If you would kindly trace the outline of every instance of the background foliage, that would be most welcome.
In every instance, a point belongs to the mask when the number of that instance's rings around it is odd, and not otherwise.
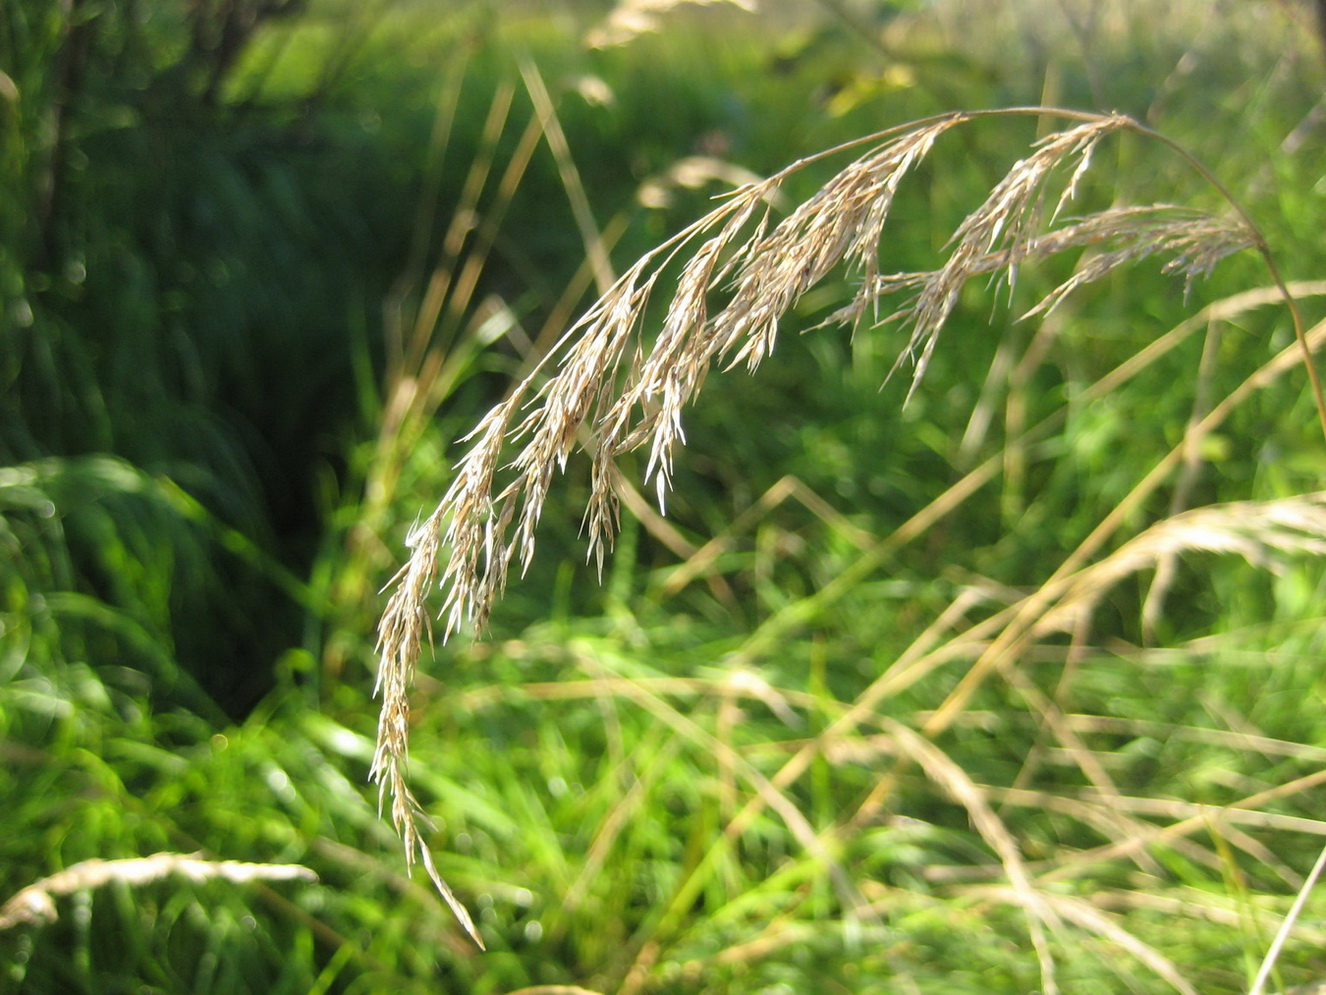
[[[0,12],[0,886],[5,895],[76,862],[174,851],[312,867],[319,882],[160,881],[80,891],[58,900],[59,920],[0,931],[4,985],[15,991],[505,991],[546,984],[610,992],[1026,992],[1044,984],[1043,964],[977,810],[995,814],[1063,923],[1047,940],[1063,991],[1246,991],[1326,832],[1322,800],[1322,570],[1316,556],[1184,554],[1157,604],[1152,569],[1105,590],[1074,635],[1044,639],[976,691],[944,731],[922,736],[972,659],[960,632],[1035,590],[1202,414],[1292,341],[1284,307],[1235,299],[1270,282],[1253,257],[1233,259],[1191,290],[1143,265],[1076,295],[1042,325],[1014,320],[1065,272],[1024,272],[1012,299],[966,296],[922,388],[906,406],[891,329],[816,329],[849,296],[847,273],[803,308],[758,376],[719,373],[689,419],[666,519],[634,503],[599,585],[577,534],[587,467],[558,480],[537,560],[503,603],[486,638],[441,646],[419,681],[412,781],[432,819],[441,870],[478,919],[489,953],[473,950],[429,888],[405,877],[397,843],[364,784],[375,722],[373,626],[409,526],[446,486],[465,432],[623,265],[700,215],[729,184],[868,132],[947,109],[1042,103],[1132,113],[1208,162],[1263,228],[1290,281],[1322,277],[1322,39],[1305,4],[844,2],[676,8],[656,31],[607,48],[585,44],[605,5],[234,0],[224,3],[11,0]],[[1113,544],[1190,507],[1319,491],[1322,444],[1300,366],[1254,393],[1137,509]],[[955,132],[903,187],[882,262],[890,271],[933,267],[947,234],[1047,127],[1030,118]],[[1109,146],[1083,202],[1220,204],[1180,161],[1127,137]],[[1322,979],[1322,904],[1311,897],[1278,964],[1278,988]],[[853,712],[853,704],[916,646],[936,651],[930,668]],[[894,531],[935,501],[948,511],[907,544]],[[989,460],[999,472],[951,508],[946,493]],[[793,205],[827,179],[829,164],[788,184]],[[1090,385],[1139,355],[1135,377],[1101,392]],[[1195,314],[1190,333],[1161,355],[1142,351]],[[1302,307],[1319,321],[1323,288],[1303,286]],[[1043,419],[1059,419],[1033,446],[1014,444]]]

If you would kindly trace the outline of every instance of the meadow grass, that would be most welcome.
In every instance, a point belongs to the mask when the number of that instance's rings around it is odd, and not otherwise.
[[[678,86],[678,121],[729,129],[742,165],[771,177],[729,195],[705,229],[703,199],[668,162],[695,153],[686,135],[661,136],[635,167],[654,207],[597,203],[606,154],[590,137],[646,131],[645,99],[669,79],[700,80],[715,34],[641,36],[650,60],[606,50],[587,60],[622,103],[593,107],[551,68],[457,61],[415,113],[434,143],[377,358],[366,348],[357,386],[365,430],[348,449],[310,590],[293,582],[313,635],[277,661],[277,689],[233,723],[189,685],[164,634],[169,580],[199,531],[269,569],[259,543],[123,462],[87,463],[82,533],[72,549],[42,522],[77,523],[77,465],[12,466],[0,494],[24,555],[7,589],[3,697],[6,895],[88,860],[123,857],[309,867],[319,881],[137,879],[56,895],[57,921],[0,931],[10,982],[22,990],[301,991],[1210,991],[1283,990],[1322,976],[1320,906],[1310,887],[1322,832],[1320,682],[1320,436],[1287,297],[1298,303],[1309,348],[1322,339],[1320,261],[1310,198],[1312,164],[1275,146],[1306,117],[1295,63],[1269,40],[1225,59],[1217,26],[1178,40],[1120,6],[1079,24],[1098,106],[1126,106],[1132,116],[934,115],[942,86],[971,86],[972,104],[1033,102],[1056,75],[1003,32],[1007,77],[982,64],[933,63],[935,31],[995,44],[1008,10],[942,25],[949,7],[903,19],[886,33],[899,72],[875,72],[850,33],[779,54],[791,75],[732,75],[749,116]],[[374,589],[408,534],[419,596],[447,566],[446,516],[413,518],[439,479],[500,526],[473,562],[474,600],[396,601],[383,736],[368,695]],[[408,808],[407,783],[434,829],[416,828],[488,950],[481,954],[426,885],[408,877],[359,780],[372,765]],[[530,433],[494,456],[495,496],[461,489],[485,475],[477,456],[448,479],[469,412],[499,398]],[[550,217],[559,218],[552,256],[580,243],[566,287],[510,293],[511,276]],[[438,608],[469,630],[534,539],[540,546],[475,641],[455,638],[407,673]],[[1244,198],[1261,236],[1177,155],[1159,155],[1137,120],[1188,145]],[[98,537],[121,587],[72,603],[84,537]],[[805,97],[817,73],[859,57],[867,67],[823,103]],[[680,227],[688,234],[615,280],[603,260],[641,253]],[[547,349],[592,286],[601,299],[558,353]],[[1282,288],[1247,249],[1270,244],[1286,272]],[[1065,90],[1084,85],[1058,47],[1045,49]],[[1202,86],[1154,84],[1185,57]],[[917,121],[825,156],[814,153],[904,119]],[[601,543],[602,585],[581,565],[587,541]],[[1210,115],[1245,130],[1223,152]],[[905,356],[929,366],[913,392],[909,368],[884,381]],[[792,133],[809,159],[779,174]],[[739,59],[767,70],[747,31]],[[708,367],[758,359],[758,376]],[[601,515],[586,538],[575,535],[587,506]],[[1054,218],[1054,205],[1076,178],[1079,196]],[[515,409],[512,380],[537,403]]]

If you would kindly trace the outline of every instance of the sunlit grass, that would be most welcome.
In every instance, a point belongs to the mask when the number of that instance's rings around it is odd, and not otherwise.
[[[622,491],[622,528],[599,585],[577,531],[589,481],[573,467],[549,495],[538,557],[498,608],[488,639],[431,648],[412,689],[411,778],[440,874],[472,912],[488,952],[478,952],[421,875],[411,879],[365,777],[375,753],[370,620],[402,541],[461,453],[456,439],[582,306],[604,262],[629,260],[707,211],[722,178],[641,205],[633,195],[697,152],[766,175],[799,155],[950,107],[1045,100],[1129,111],[1188,145],[1228,183],[1266,233],[1315,342],[1322,334],[1316,160],[1282,143],[1301,124],[1312,135],[1303,51],[1274,41],[1279,22],[1255,6],[1266,41],[1235,16],[1167,33],[1126,3],[1072,26],[1053,4],[1022,7],[1056,42],[1036,51],[1007,11],[928,7],[884,27],[885,50],[849,25],[777,39],[689,32],[683,16],[633,50],[580,53],[568,20],[541,32],[536,17],[486,36],[480,18],[413,31],[420,10],[397,11],[362,35],[275,25],[234,79],[238,98],[316,94],[343,114],[323,137],[351,136],[335,171],[273,166],[259,185],[231,130],[193,201],[184,168],[173,179],[189,204],[225,204],[200,251],[249,261],[195,299],[145,247],[126,279],[22,285],[37,320],[8,353],[0,511],[1,900],[80,862],[176,855],[310,868],[314,880],[123,880],[54,895],[56,922],[0,930],[6,984],[21,991],[374,991],[799,992],[1246,992],[1321,850],[1321,699],[1320,439],[1281,297],[1253,263],[1232,257],[1190,293],[1139,266],[1068,297],[1044,325],[1011,320],[1074,274],[1071,265],[1022,268],[1008,311],[979,285],[961,297],[920,389],[883,382],[899,351],[884,335],[809,329],[852,297],[836,270],[787,313],[777,348],[756,377],[728,373],[688,408],[665,518],[636,490]],[[895,206],[889,267],[931,272],[945,237],[1051,123],[981,123],[916,172]],[[288,390],[231,397],[296,439],[316,439],[321,509],[293,560],[261,522],[273,451],[204,405],[218,354],[236,371],[278,371]],[[1197,181],[1125,139],[1097,158],[1091,204],[1186,198],[1213,208]],[[271,591],[300,610],[303,642],[283,627],[263,700],[239,718],[212,703],[270,626]],[[1321,978],[1322,904],[1308,889],[1266,991]],[[1172,468],[1075,572],[1048,582],[1158,462]],[[125,253],[122,216],[87,215],[101,258]],[[791,179],[775,219],[830,178],[813,168]],[[308,217],[336,187],[373,210]],[[180,633],[209,647],[221,668],[198,675]],[[235,335],[254,316],[287,318],[277,337]],[[518,44],[460,55],[452,31]],[[417,151],[377,171],[371,144]],[[597,74],[615,103],[593,104],[581,78]],[[367,254],[349,318],[335,310]],[[81,442],[52,460],[39,438]],[[545,144],[553,113],[567,145]],[[564,188],[587,191],[576,218]],[[142,421],[119,424],[128,397]],[[109,317],[81,339],[87,314]]]

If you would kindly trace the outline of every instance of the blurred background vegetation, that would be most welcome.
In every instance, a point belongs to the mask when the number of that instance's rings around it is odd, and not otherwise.
[[[475,951],[425,884],[411,879],[365,780],[376,723],[374,625],[410,525],[443,491],[467,430],[626,263],[700,215],[731,184],[872,131],[945,110],[1045,103],[1133,115],[1194,151],[1242,199],[1292,282],[1326,277],[1323,46],[1313,6],[1291,0],[1197,4],[1182,0],[843,0],[675,6],[649,32],[614,34],[626,4],[477,0],[9,0],[0,9],[0,882],[4,896],[77,861],[176,851],[310,866],[319,882],[115,884],[59,899],[59,920],[0,931],[0,989],[36,992],[496,992],[564,984],[601,992],[1011,992],[1042,986],[1041,958],[962,785],[995,812],[1064,920],[1047,940],[1063,992],[1244,991],[1326,836],[1322,565],[1313,557],[1184,557],[1157,611],[1150,570],[1107,591],[1072,637],[1046,639],[976,690],[921,764],[913,741],[970,666],[970,645],[842,718],[924,633],[933,645],[1034,590],[1210,408],[1293,340],[1284,306],[1228,304],[1218,320],[1201,309],[1270,283],[1255,257],[1233,259],[1191,290],[1145,265],[1077,295],[1042,325],[1015,319],[1064,272],[1024,273],[1013,300],[966,296],[922,387],[905,408],[906,377],[885,383],[901,343],[886,329],[815,328],[848,294],[846,272],[817,291],[758,375],[723,374],[693,411],[666,518],[630,502],[618,551],[598,584],[578,531],[588,468],[572,465],[550,505],[540,554],[480,639],[438,647],[419,682],[412,773],[442,872],[476,916],[490,951]],[[1129,533],[1199,504],[1284,498],[1321,489],[1322,443],[1301,366],[1249,393],[1174,475],[1128,514]],[[955,131],[904,185],[881,260],[886,271],[932,268],[951,230],[1049,125],[1030,118]],[[1176,158],[1129,137],[1113,143],[1083,197],[1097,204],[1167,201],[1219,210],[1219,198]],[[1279,963],[1275,989],[1326,979],[1324,902],[1312,897]],[[894,530],[989,460],[998,471],[907,543]],[[842,161],[800,173],[784,193],[799,203]],[[1101,392],[1090,385],[1139,355],[1134,376]],[[1326,287],[1304,288],[1303,309],[1315,324]],[[805,769],[769,784],[799,750]],[[1034,446],[1012,443],[1049,418]]]

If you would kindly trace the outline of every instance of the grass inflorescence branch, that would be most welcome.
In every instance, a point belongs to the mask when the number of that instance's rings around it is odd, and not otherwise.
[[[782,319],[822,279],[845,266],[855,277],[854,297],[825,323],[878,327],[894,321],[904,339],[897,364],[911,363],[911,389],[919,384],[962,290],[974,276],[992,276],[1013,289],[1020,266],[1069,252],[1083,253],[1074,274],[1042,298],[1027,315],[1045,314],[1075,290],[1143,257],[1165,256],[1164,270],[1192,282],[1230,254],[1250,248],[1261,253],[1292,315],[1326,433],[1326,412],[1296,305],[1284,286],[1261,232],[1218,180],[1183,149],[1129,117],[1036,107],[942,114],[871,135],[805,159],[733,191],[711,212],[634,263],[568,330],[550,352],[468,435],[470,446],[438,506],[407,538],[411,556],[396,576],[378,631],[380,716],[373,773],[411,862],[421,857],[438,889],[477,943],[474,924],[438,874],[419,829],[424,817],[406,782],[411,684],[431,615],[426,599],[440,587],[442,640],[469,624],[480,631],[505,589],[513,560],[523,572],[534,555],[537,528],[554,476],[580,448],[591,463],[591,492],[584,517],[589,557],[601,566],[618,533],[617,462],[626,453],[647,449],[646,481],[654,484],[661,507],[671,483],[674,455],[684,440],[682,414],[714,367],[755,369],[773,351]],[[1012,116],[1057,117],[1072,124],[1037,141],[953,232],[941,267],[925,273],[881,273],[880,248],[899,186],[948,131],[977,119]],[[1065,216],[1101,140],[1123,131],[1156,139],[1188,161],[1232,206],[1225,216],[1167,204],[1110,208],[1076,217]],[[808,199],[780,219],[773,212],[785,180],[815,163],[852,152],[857,154]],[[660,320],[649,307],[666,273],[677,273]]]

